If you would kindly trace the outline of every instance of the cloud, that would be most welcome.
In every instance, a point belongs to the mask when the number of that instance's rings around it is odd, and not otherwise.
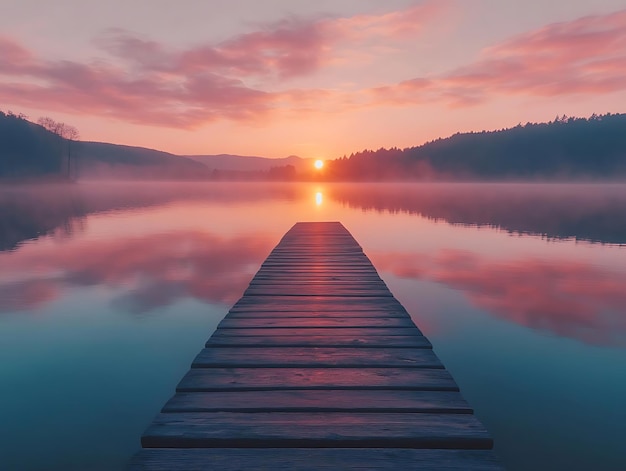
[[[273,77],[286,78],[313,73],[322,66],[324,55],[336,39],[328,34],[321,22],[303,20],[296,18],[288,18],[261,30],[232,37],[218,44],[205,44],[182,50],[169,50],[163,45],[154,41],[142,39],[124,30],[112,29],[97,39],[96,43],[111,54],[122,59],[135,70],[146,72],[161,72],[178,75],[201,74],[207,73],[227,77],[237,77],[243,79],[254,77]]]
[[[23,66],[32,60],[32,56],[30,52],[13,39],[5,36],[0,36],[0,73],[15,73],[21,71]]]
[[[40,57],[11,38],[0,37],[0,101],[38,109],[50,108],[61,111],[118,118],[132,123],[181,128],[192,128],[218,120],[263,122],[268,116],[288,112],[293,108],[303,113],[316,109],[333,109],[333,104],[348,101],[342,93],[320,90],[296,90],[284,86],[290,78],[314,75],[333,61],[333,54],[339,45],[376,39],[382,41],[420,33],[422,26],[449,3],[431,0],[402,10],[380,15],[359,15],[347,18],[328,18],[306,19],[290,17],[248,33],[236,35],[218,43],[208,43],[178,50],[161,43],[118,29],[110,30],[96,39],[94,44],[109,56],[86,62],[66,60],[55,61]],[[323,96],[322,104],[313,98]]]
[[[432,280],[463,291],[475,305],[492,313],[498,317],[534,329],[544,331],[598,345],[621,345],[626,339],[626,319],[624,315],[626,274],[606,271],[593,265],[581,262],[535,259],[531,258],[500,261],[487,260],[475,253],[448,249],[434,254],[378,253],[370,255],[376,266],[403,278]]]
[[[34,252],[19,251],[4,255],[0,275],[0,312],[22,311],[42,306],[56,298],[66,286],[89,286],[102,285],[122,291],[115,304],[133,312],[145,312],[161,306],[169,305],[184,297],[191,297],[204,302],[232,304],[241,296],[257,268],[270,251],[272,241],[257,237],[237,237],[229,239],[201,232],[185,232],[174,235],[160,234],[134,239],[99,241],[45,247]]]
[[[0,100],[34,108],[52,108],[91,115],[111,116],[139,124],[147,124],[185,128],[219,119],[250,120],[265,115],[271,107],[272,95],[246,86],[241,81],[209,73],[185,75],[183,70],[173,77],[158,73],[142,73],[129,74],[125,69],[105,63],[82,64],[69,61],[54,62],[35,59],[25,62],[0,64],[0,73],[13,77],[14,81],[4,80],[0,85]]]
[[[348,17],[299,18],[288,17],[274,23],[259,26],[256,31],[236,35],[216,43],[205,43],[180,49],[122,30],[109,30],[94,41],[105,56],[86,62],[45,60],[9,37],[0,37],[0,100],[13,105],[111,117],[138,124],[190,129],[219,120],[263,123],[274,117],[300,117],[315,113],[331,113],[383,106],[414,106],[424,104],[446,104],[453,107],[475,106],[500,96],[521,95],[543,97],[607,94],[626,90],[626,10],[554,24],[517,36],[486,49],[474,62],[439,75],[411,78],[397,83],[355,90],[339,87],[298,89],[290,86],[294,78],[316,76],[331,66],[344,68],[365,55],[368,61],[380,60],[380,48],[397,48],[421,34],[450,10],[454,2],[432,0],[411,5],[402,10]]]
[[[411,5],[405,9],[390,12],[377,15],[357,15],[352,17],[327,20],[324,24],[326,28],[334,31],[334,37],[346,37],[352,41],[357,40],[364,41],[373,40],[387,40],[391,39],[404,40],[419,34],[434,20],[449,12],[453,4],[451,0],[432,0]]]
[[[485,50],[478,60],[465,66],[435,77],[419,77],[391,85],[375,88],[369,91],[373,104],[408,104],[442,102],[455,106],[469,106],[484,102],[496,95],[511,95],[520,94],[542,97],[587,94],[603,94],[626,90],[626,9],[610,14],[584,17],[573,21],[552,24],[531,32],[513,38]]]

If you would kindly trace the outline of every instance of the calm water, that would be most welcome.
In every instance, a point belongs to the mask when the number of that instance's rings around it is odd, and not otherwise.
[[[70,188],[0,188],[0,469],[5,470],[118,470],[138,448],[140,434],[169,397],[192,360],[281,236],[297,221],[339,220],[353,233],[398,299],[403,302],[495,439],[497,452],[509,470],[625,470],[626,462],[626,185],[419,185],[213,184],[143,184],[77,185]]]

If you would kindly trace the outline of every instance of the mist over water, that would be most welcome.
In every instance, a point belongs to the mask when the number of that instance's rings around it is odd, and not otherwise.
[[[138,448],[140,434],[169,397],[201,347],[283,234],[297,221],[338,220],[354,235],[391,289],[432,342],[436,352],[458,382],[462,392],[494,437],[497,451],[508,470],[624,469],[626,375],[622,375],[626,356],[626,184],[426,184],[112,183],[0,187],[0,358],[0,390],[4,391],[0,409],[0,454],[9,469],[120,469]]]

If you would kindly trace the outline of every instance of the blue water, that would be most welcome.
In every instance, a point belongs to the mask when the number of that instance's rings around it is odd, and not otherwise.
[[[406,306],[494,438],[498,455],[509,470],[626,470],[626,405],[626,238],[626,187],[619,185],[514,185],[118,184],[63,187],[0,189],[0,470],[121,470],[138,447],[141,433],[171,395],[193,359],[283,233],[299,220],[341,220],[363,247],[396,297]]]

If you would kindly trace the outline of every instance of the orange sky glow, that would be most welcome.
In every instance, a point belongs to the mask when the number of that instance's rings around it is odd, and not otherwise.
[[[231,154],[282,157],[293,154],[308,158],[331,159],[367,148],[412,146],[457,132],[499,129],[521,123],[553,120],[556,115],[581,116],[626,110],[626,11],[623,0],[520,1],[394,0],[383,2],[344,0],[309,2],[240,0],[235,2],[186,0],[175,2],[138,0],[129,5],[118,0],[105,3],[74,0],[43,2],[35,0],[6,0],[0,24],[0,110],[26,114],[32,121],[43,115],[72,124],[80,130],[82,139],[148,147],[180,154]]]

